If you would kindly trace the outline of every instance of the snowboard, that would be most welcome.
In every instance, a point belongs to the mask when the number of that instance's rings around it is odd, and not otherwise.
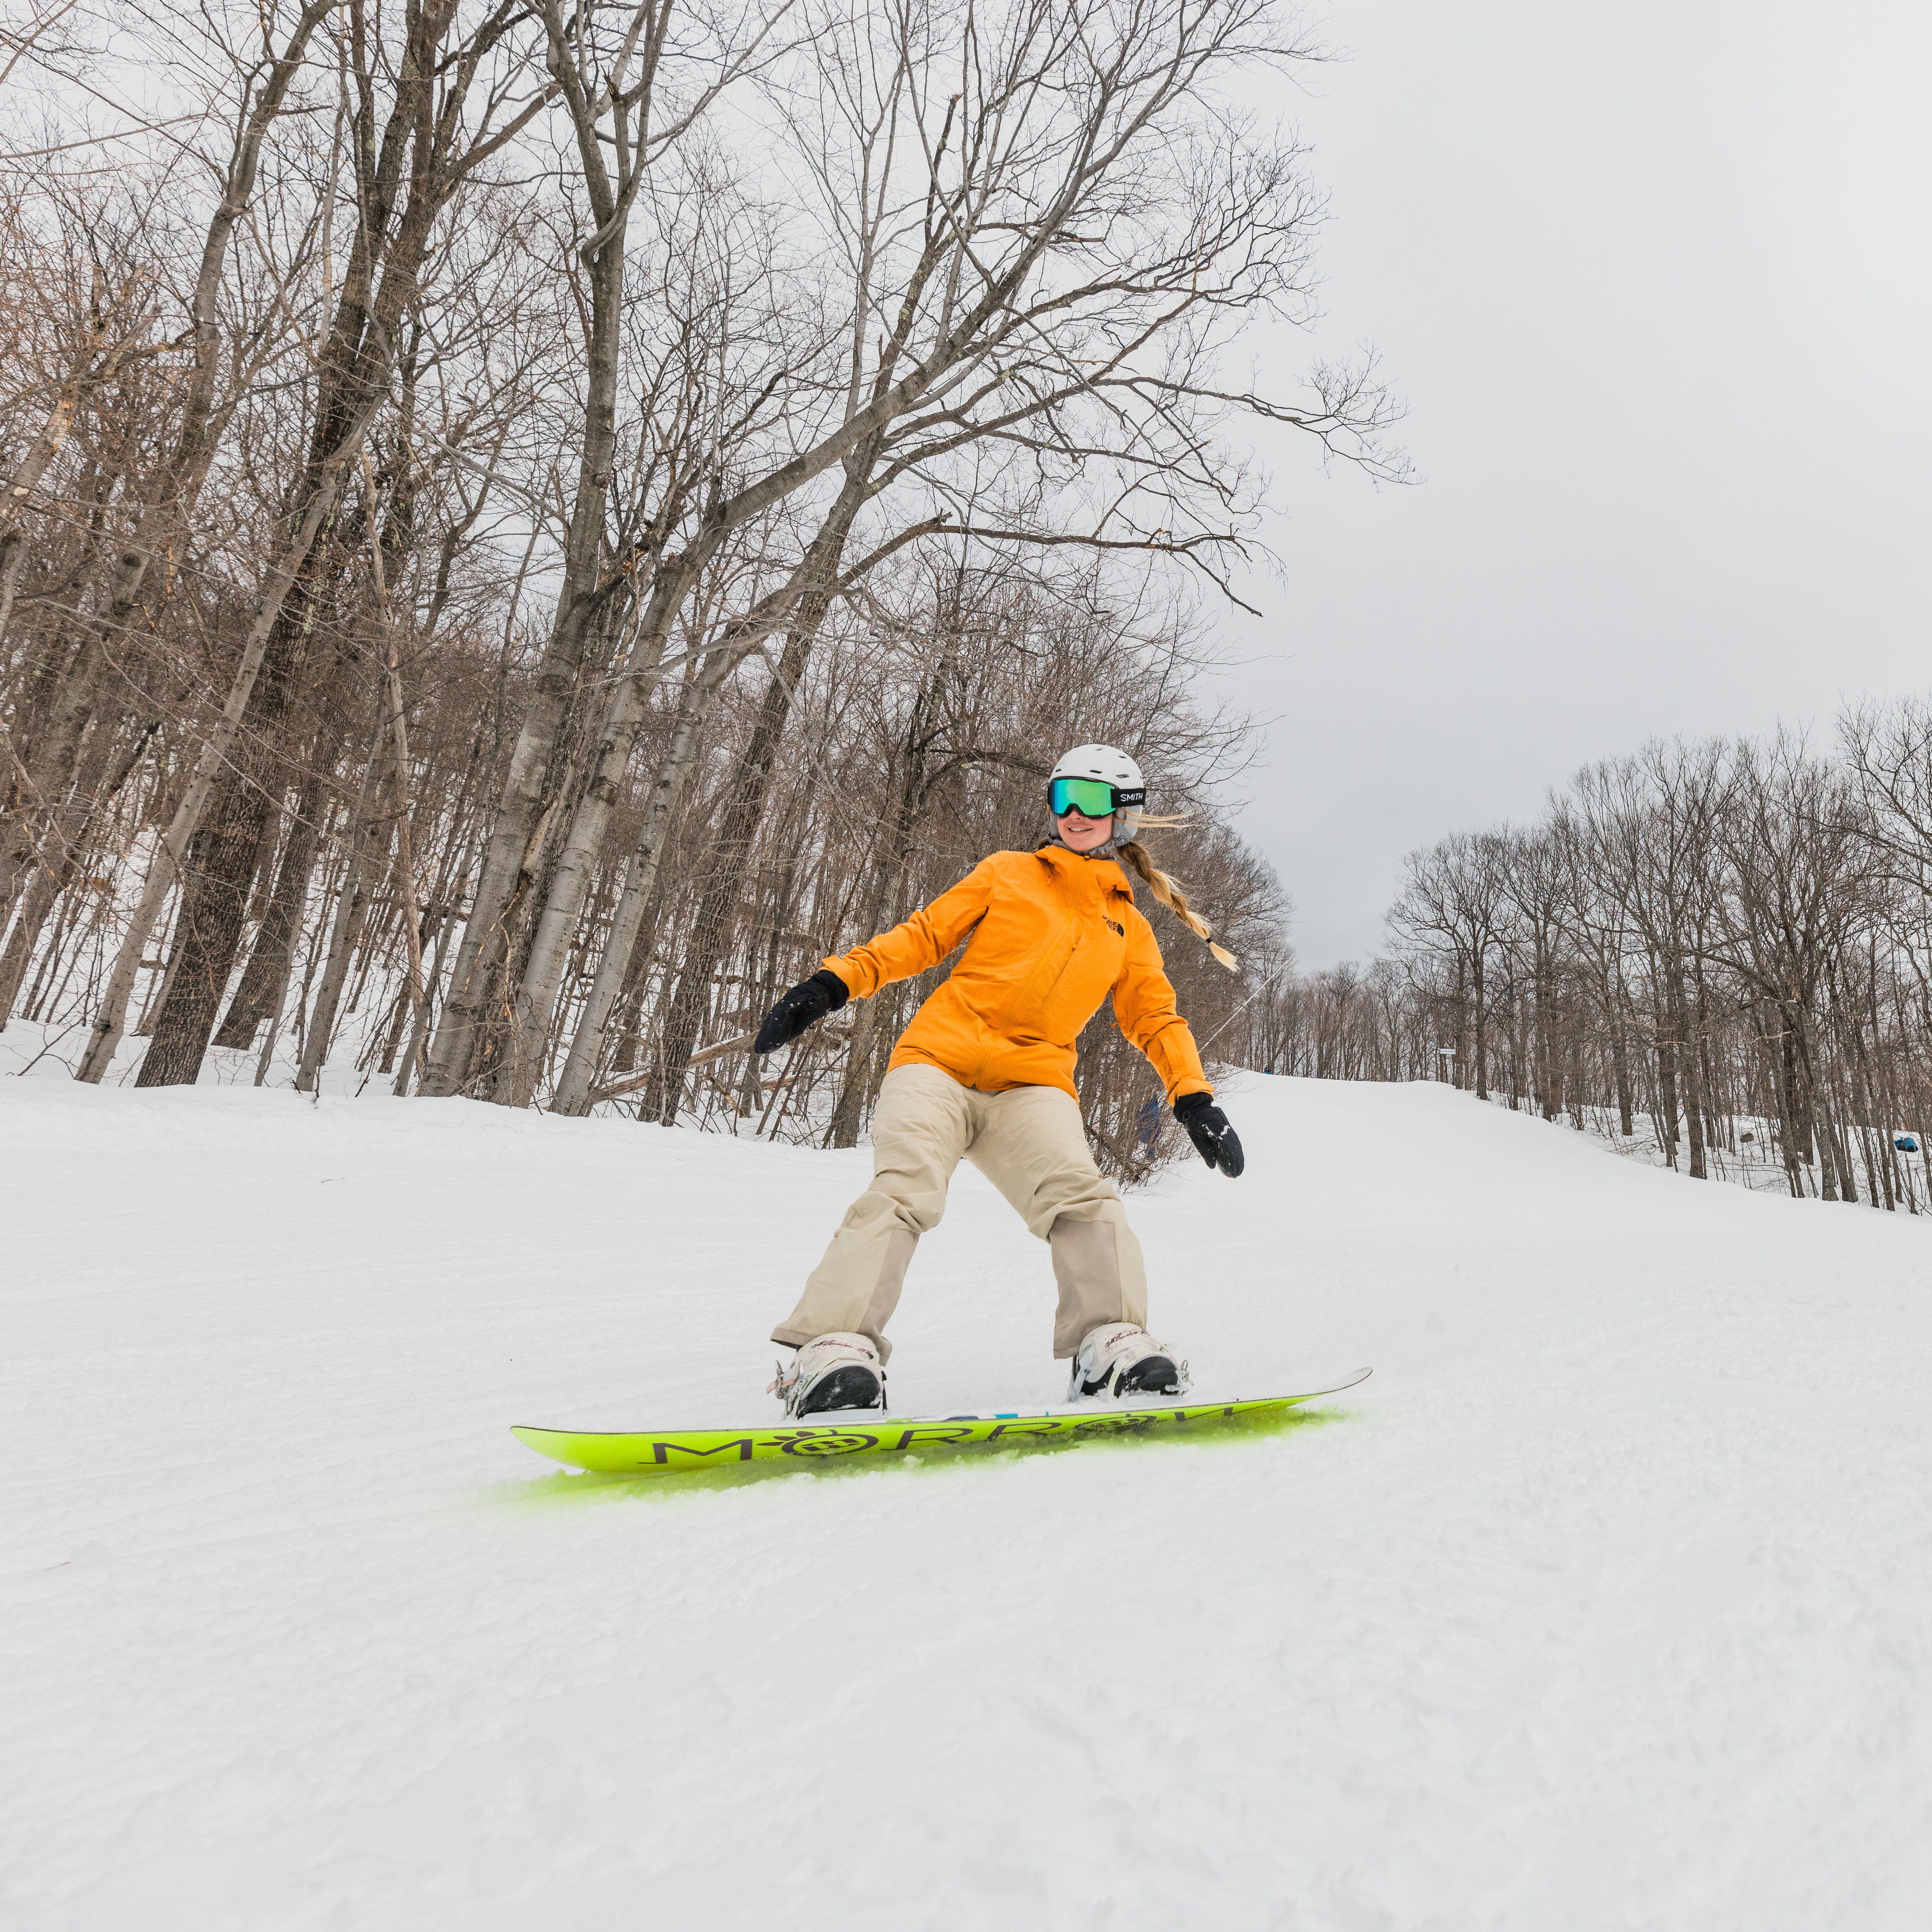
[[[1366,1367],[1334,1386],[1303,1394],[1211,1402],[1153,1401],[1110,1407],[957,1414],[929,1419],[904,1419],[869,1410],[850,1412],[844,1420],[730,1430],[664,1430],[635,1433],[574,1431],[518,1425],[512,1432],[532,1449],[566,1466],[586,1471],[637,1475],[666,1475],[760,1462],[799,1464],[856,1457],[905,1456],[970,1447],[1027,1446],[1138,1432],[1150,1438],[1195,1436],[1238,1424],[1276,1418],[1292,1408],[1354,1386],[1371,1373]]]

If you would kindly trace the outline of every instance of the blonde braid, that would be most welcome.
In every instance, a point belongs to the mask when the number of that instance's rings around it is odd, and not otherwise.
[[[1238,974],[1240,967],[1235,956],[1212,940],[1212,927],[1190,908],[1180,884],[1153,864],[1150,856],[1137,838],[1115,847],[1114,856],[1126,860],[1157,898],[1168,906],[1186,926],[1207,944],[1211,953],[1228,970]]]

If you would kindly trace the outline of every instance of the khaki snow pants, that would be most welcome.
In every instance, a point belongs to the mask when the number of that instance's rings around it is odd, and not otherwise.
[[[950,1178],[962,1156],[984,1173],[1036,1236],[1048,1241],[1059,1292],[1053,1354],[1069,1359],[1093,1328],[1118,1320],[1145,1324],[1146,1288],[1142,1252],[1114,1189],[1100,1173],[1089,1151],[1077,1102],[1060,1088],[1028,1085],[992,1094],[964,1087],[934,1067],[914,1064],[891,1070],[883,1083],[873,1126],[874,1173],[871,1185],[848,1210],[791,1315],[772,1333],[773,1341],[800,1346],[830,1332],[861,1332],[889,1356],[884,1329],[896,1306],[918,1238],[941,1220]]]

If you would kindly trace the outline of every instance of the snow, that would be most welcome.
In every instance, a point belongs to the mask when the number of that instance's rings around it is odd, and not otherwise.
[[[1155,1280],[1154,1328],[1192,1356],[1204,1392],[1262,1393],[1374,1363],[1325,1424],[1254,1436],[638,1484],[558,1472],[512,1438],[506,1425],[760,1420],[772,1350],[764,1340],[865,1171],[867,1158],[483,1107],[220,1085],[149,1091],[0,1078],[0,1212],[5,1227],[0,1923],[38,1928],[1294,1928],[1294,1932],[1924,1926],[1932,1889],[1932,1310],[1925,1221],[1690,1182],[1444,1090],[1251,1078],[1225,1096],[1250,1151],[1244,1179],[1177,1168],[1131,1205]],[[947,1223],[923,1246],[897,1328],[892,1392],[902,1413],[1052,1400],[1048,1262],[975,1174],[962,1170]]]

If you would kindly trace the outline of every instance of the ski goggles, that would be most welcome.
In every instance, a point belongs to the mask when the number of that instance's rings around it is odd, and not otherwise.
[[[1049,789],[1049,811],[1055,819],[1075,811],[1090,819],[1104,819],[1120,809],[1137,808],[1145,804],[1144,788],[1121,788],[1102,780],[1080,778],[1060,778],[1052,780]]]

